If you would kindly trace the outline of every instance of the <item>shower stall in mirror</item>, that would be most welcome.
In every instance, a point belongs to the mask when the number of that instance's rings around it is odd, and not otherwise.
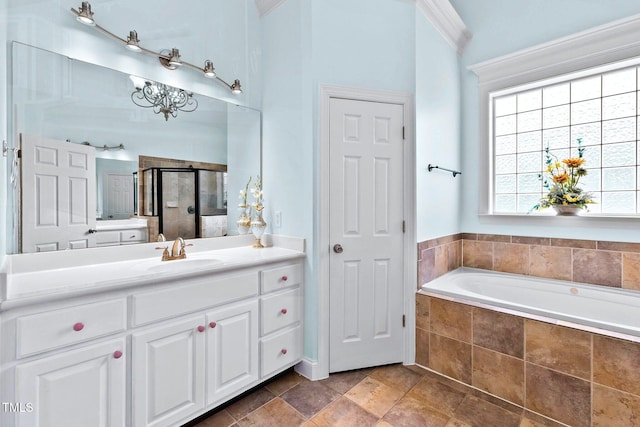
[[[179,237],[186,238],[207,237],[204,230],[211,219],[217,220],[216,224],[226,224],[227,206],[227,173],[213,170],[190,168],[168,168],[154,167],[143,170],[144,189],[143,208],[144,216],[158,216],[158,231],[164,235],[167,240],[173,240]],[[226,225],[220,225],[220,230],[226,230]]]

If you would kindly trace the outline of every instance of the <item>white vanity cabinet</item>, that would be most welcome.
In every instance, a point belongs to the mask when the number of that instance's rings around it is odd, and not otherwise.
[[[24,406],[13,411],[0,412],[0,424],[20,427],[89,426],[120,427],[160,427],[182,425],[299,362],[302,356],[302,257],[299,251],[279,257],[270,262],[259,259],[255,265],[249,263],[217,270],[181,274],[179,278],[123,284],[97,293],[60,298],[50,301],[39,299],[32,304],[0,305],[0,388],[3,400]],[[266,248],[260,255],[268,254]]]
[[[132,334],[132,389],[134,426],[146,426],[169,425],[185,418],[204,407],[205,341],[204,315],[198,315],[171,322],[166,325]]]
[[[235,392],[258,382],[258,302],[253,300],[230,305],[210,312],[170,322],[165,325],[132,335],[132,354],[133,406],[134,426],[166,426],[187,418],[190,414],[221,401]]]
[[[15,413],[17,417],[15,427],[52,427],[56,426],[75,427],[100,426],[111,427],[126,426],[126,373],[125,340],[121,338],[97,344],[20,364],[15,368],[16,401],[20,406]]]

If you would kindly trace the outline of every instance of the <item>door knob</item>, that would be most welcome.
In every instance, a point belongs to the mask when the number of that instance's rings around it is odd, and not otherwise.
[[[339,254],[343,252],[343,249],[341,245],[339,244],[335,244],[333,247],[334,252]]]
[[[97,233],[97,230],[95,229],[90,229],[89,228],[88,233],[91,234]]]

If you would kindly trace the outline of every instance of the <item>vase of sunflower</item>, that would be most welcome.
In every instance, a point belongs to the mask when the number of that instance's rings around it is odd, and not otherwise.
[[[582,145],[582,138],[577,138],[577,148],[578,156],[559,160],[550,150],[548,146],[544,149],[546,170],[539,175],[547,194],[530,210],[541,210],[547,208],[553,208],[557,215],[565,216],[570,215],[578,215],[580,211],[588,208],[588,204],[594,203],[592,192],[585,191],[579,187],[580,179],[588,174],[584,166],[585,162],[584,153],[585,149]]]

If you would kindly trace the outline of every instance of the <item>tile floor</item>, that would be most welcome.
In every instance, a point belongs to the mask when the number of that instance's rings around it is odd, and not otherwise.
[[[312,382],[290,370],[245,396],[221,408],[207,418],[187,425],[194,427],[243,427],[247,426],[282,427],[296,426],[315,427],[333,426],[360,427],[372,426],[385,427],[560,427],[561,425],[481,392],[416,366],[389,365],[381,367],[365,369],[330,375],[328,379]]]

